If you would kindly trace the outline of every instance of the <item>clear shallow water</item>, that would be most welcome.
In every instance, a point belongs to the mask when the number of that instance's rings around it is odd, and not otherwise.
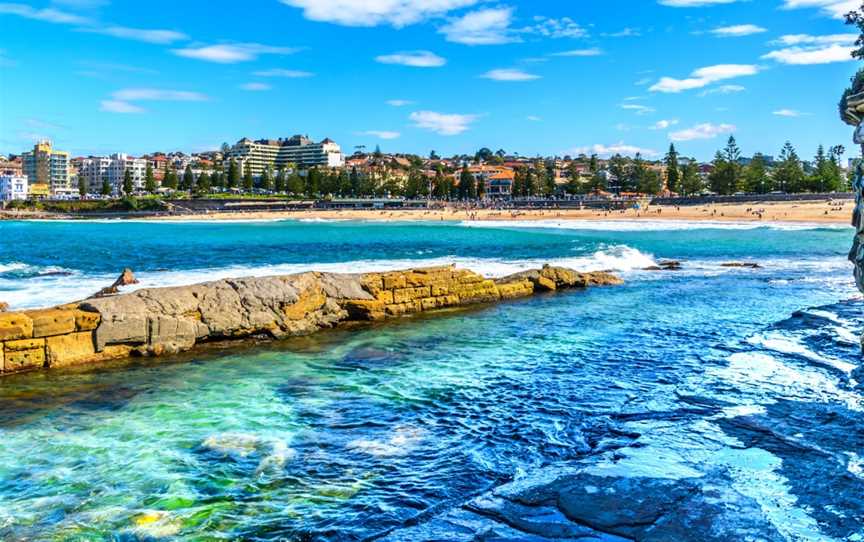
[[[856,297],[845,258],[850,231],[834,229],[728,229],[623,231],[410,225],[268,223],[264,224],[0,223],[0,240],[12,231],[24,244],[0,243],[0,265],[67,269],[75,275],[35,277],[19,270],[3,272],[1,298],[35,288],[27,281],[40,281],[44,299],[57,297],[64,281],[102,280],[128,264],[154,284],[184,277],[303,267],[401,266],[405,260],[459,260],[496,273],[547,260],[625,270],[626,286],[532,298],[485,308],[235,350],[197,352],[177,361],[17,376],[0,380],[0,538],[14,540],[366,540],[428,519],[510,480],[531,480],[552,469],[578,464],[617,469],[625,474],[678,478],[724,473],[723,483],[756,500],[775,528],[789,540],[861,540],[864,535],[864,403],[848,372],[861,364],[857,339],[864,327],[864,304]],[[686,260],[685,272],[659,274],[635,270],[660,257]],[[764,270],[724,269],[720,262],[758,260]],[[76,250],[56,249],[72,242]]]

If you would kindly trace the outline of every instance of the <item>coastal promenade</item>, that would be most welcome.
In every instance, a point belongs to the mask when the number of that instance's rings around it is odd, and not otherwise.
[[[157,356],[175,354],[205,342],[250,339],[281,339],[353,323],[385,320],[434,310],[472,305],[530,296],[536,293],[601,285],[616,285],[623,281],[606,272],[580,273],[566,268],[546,266],[495,280],[452,266],[442,266],[380,273],[344,274],[310,272],[292,275],[222,280],[183,287],[145,289],[127,294],[96,298],[49,309],[0,313],[0,375],[42,369],[95,363],[134,356]]]

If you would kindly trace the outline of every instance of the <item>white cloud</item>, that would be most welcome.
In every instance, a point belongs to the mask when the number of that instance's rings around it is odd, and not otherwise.
[[[677,142],[704,139],[712,139],[722,134],[728,134],[734,132],[736,127],[730,124],[721,124],[717,125],[710,123],[703,123],[680,131],[674,132],[669,134],[669,138],[673,141]]]
[[[710,31],[713,35],[720,37],[741,37],[765,32],[768,30],[763,27],[752,24],[740,24],[738,25],[734,25],[716,28]]]
[[[52,8],[37,9],[29,5],[16,3],[0,3],[0,14],[16,15],[24,18],[57,24],[75,25],[79,31],[101,34],[120,38],[159,44],[167,44],[188,39],[185,34],[172,30],[150,29],[140,29],[102,23],[92,18]],[[89,7],[96,7],[96,4],[90,3],[87,7],[73,0],[62,2],[76,8]]]
[[[801,117],[807,114],[796,110],[784,108],[784,109],[777,110],[772,113],[773,115],[777,116],[794,118],[795,117]]]
[[[685,79],[677,79],[669,77],[663,77],[649,89],[654,92],[675,93],[707,86],[715,82],[732,78],[754,75],[759,72],[759,68],[754,65],[730,64],[721,64],[698,69],[691,73],[690,77]]]
[[[679,121],[676,119],[671,119],[669,120],[661,120],[657,122],[652,126],[648,129],[655,130],[664,130],[674,125],[677,125]]]
[[[707,96],[713,94],[729,94],[746,91],[746,87],[739,85],[729,84],[721,85],[716,88],[708,89],[700,93],[700,96]]]
[[[447,63],[445,59],[430,51],[424,51],[407,51],[399,52],[387,55],[382,55],[375,58],[376,62],[387,64],[395,64],[413,67],[427,68],[444,66]]]
[[[582,38],[588,35],[587,31],[575,21],[568,17],[564,17],[559,19],[542,16],[536,16],[534,19],[534,24],[520,29],[519,32],[530,35],[556,39],[561,38]]]
[[[88,25],[93,24],[92,20],[86,17],[51,8],[37,9],[31,6],[25,4],[11,3],[0,3],[0,14],[6,14],[15,15],[26,18],[50,23],[61,24]]]
[[[818,8],[825,14],[838,19],[843,18],[845,14],[860,7],[860,0],[784,0],[783,9]]]
[[[852,46],[844,46],[835,44],[825,47],[791,47],[773,51],[761,56],[765,59],[772,59],[782,64],[799,65],[810,65],[852,61],[855,59],[850,54],[856,49]]]
[[[801,34],[783,35],[778,39],[771,42],[772,45],[793,46],[800,45],[818,45],[841,44],[849,45],[854,43],[858,36],[855,34],[848,33],[846,34],[836,34],[817,36],[806,34]]]
[[[101,34],[115,37],[156,44],[171,44],[178,41],[183,41],[190,38],[184,33],[170,30],[148,29],[141,29],[118,26],[100,26],[98,27],[90,27],[78,29],[87,32]]]
[[[467,114],[447,114],[429,111],[412,112],[409,118],[414,122],[416,127],[427,130],[432,131],[441,135],[451,136],[460,134],[468,130],[471,124],[478,119],[477,115]]]
[[[453,10],[470,6],[476,4],[478,0],[280,0],[284,4],[302,9],[304,17],[313,21],[326,22],[347,26],[364,26],[368,27],[386,24],[399,28],[420,22],[432,17],[442,16]]]
[[[682,7],[686,8],[693,7],[699,7],[732,3],[738,0],[658,0],[661,5],[672,7]]]
[[[517,69],[495,69],[487,72],[480,76],[483,78],[490,79],[495,81],[510,82],[522,82],[535,80],[541,78],[540,76]]]
[[[240,88],[247,91],[267,91],[272,89],[271,85],[265,83],[255,82],[251,82],[240,85]]]
[[[147,88],[130,88],[117,91],[112,94],[113,98],[117,100],[130,102],[135,101],[205,101],[208,99],[206,95],[196,92]]]
[[[261,77],[271,77],[294,78],[306,78],[314,76],[312,72],[305,71],[276,68],[273,69],[257,71],[252,74]]]
[[[583,154],[589,155],[594,154],[603,157],[608,157],[617,154],[633,156],[638,153],[644,156],[655,156],[659,154],[657,151],[647,148],[642,148],[637,146],[626,144],[622,141],[611,145],[599,144],[574,148],[564,154],[578,155]]]
[[[530,115],[526,117],[526,120],[528,120],[532,122],[541,122],[542,120],[542,118],[538,116],[532,115]]]
[[[173,49],[172,52],[176,55],[210,62],[228,64],[256,60],[260,54],[274,54],[285,55],[297,53],[298,48],[270,46],[256,43],[238,43],[234,44],[221,44],[201,46],[192,46],[180,49]]]
[[[512,8],[489,8],[470,12],[461,17],[452,20],[439,29],[439,33],[444,34],[447,41],[469,45],[487,45],[507,43],[519,40],[512,35],[510,27],[513,12]]]
[[[771,41],[772,45],[779,45],[785,47],[765,54],[762,58],[771,59],[784,64],[801,65],[823,64],[837,62],[852,61],[851,53],[855,49],[854,44],[858,36],[854,34],[837,34],[817,36],[806,34],[783,35],[777,40]]]
[[[612,33],[605,33],[601,36],[607,37],[611,37],[615,38],[622,37],[640,37],[642,32],[638,29],[629,27],[626,27],[620,31]]]
[[[370,130],[362,133],[364,135],[368,135],[376,137],[380,139],[386,140],[390,140],[399,138],[401,134],[395,131],[386,131]]]
[[[599,56],[604,54],[602,50],[596,47],[592,47],[594,48],[578,49],[552,53],[549,56],[562,57],[586,57]]]
[[[653,107],[645,106],[645,105],[629,103],[625,103],[620,106],[622,109],[634,111],[638,115],[643,115],[652,113],[656,111]]]
[[[386,104],[395,107],[403,107],[408,105],[412,105],[414,102],[409,100],[399,99],[393,99],[386,101]]]
[[[145,111],[143,108],[133,104],[119,100],[102,100],[100,106],[100,110],[106,112],[130,114],[128,113],[141,113]]]

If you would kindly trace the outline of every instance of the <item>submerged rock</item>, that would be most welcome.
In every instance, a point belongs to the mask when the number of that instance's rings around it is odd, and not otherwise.
[[[741,268],[758,269],[762,269],[762,266],[760,264],[753,262],[729,262],[725,263],[721,263],[721,267],[730,268]]]

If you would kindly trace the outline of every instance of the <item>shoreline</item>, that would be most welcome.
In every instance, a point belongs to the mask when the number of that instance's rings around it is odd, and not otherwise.
[[[642,210],[635,209],[604,211],[593,209],[523,209],[461,209],[455,208],[404,210],[326,210],[225,212],[147,216],[130,213],[121,213],[114,215],[57,214],[37,211],[0,211],[0,220],[129,220],[157,222],[223,221],[227,222],[297,220],[394,222],[451,222],[494,221],[501,222],[558,220],[563,221],[620,221],[625,222],[662,221],[781,224],[785,223],[850,224],[854,203],[848,200],[835,201],[732,204],[716,204],[680,207],[654,205]]]

